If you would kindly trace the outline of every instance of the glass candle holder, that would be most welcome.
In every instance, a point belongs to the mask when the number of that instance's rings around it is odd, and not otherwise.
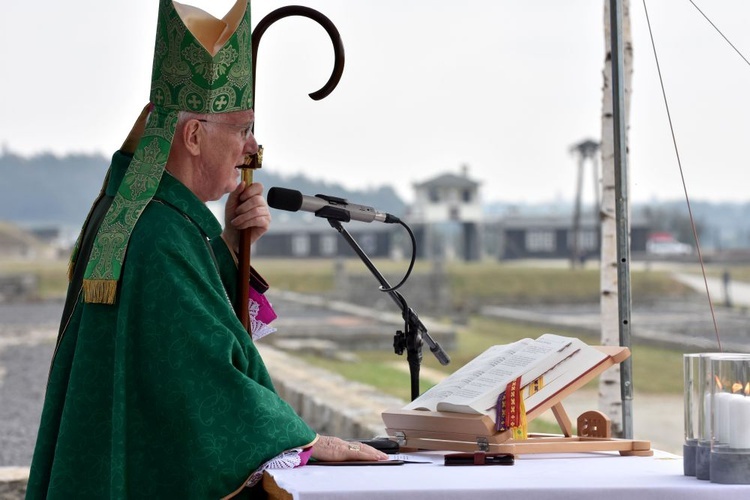
[[[710,480],[715,483],[730,484],[750,484],[750,355],[738,355],[715,356],[711,358],[711,372],[712,382],[710,398],[711,418]]]
[[[699,435],[699,418],[701,402],[700,395],[701,385],[699,375],[699,362],[701,355],[700,353],[693,353],[689,354],[684,354],[683,360],[684,384],[684,429],[683,462],[684,475],[689,476],[696,476],[696,458]]]
[[[696,394],[695,405],[698,416],[697,423],[697,445],[695,449],[694,467],[695,477],[701,480],[710,480],[711,426],[711,393],[713,382],[711,367],[711,358],[725,356],[721,353],[712,352],[710,353],[699,353],[697,361],[697,375],[693,382]]]

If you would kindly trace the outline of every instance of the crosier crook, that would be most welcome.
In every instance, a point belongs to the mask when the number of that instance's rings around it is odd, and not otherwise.
[[[322,88],[308,95],[314,100],[321,100],[330,94],[336,87],[343,73],[345,57],[343,45],[339,32],[328,18],[316,10],[301,6],[287,6],[272,11],[259,22],[252,34],[252,71],[253,99],[255,95],[255,89],[258,45],[263,34],[270,25],[283,18],[291,16],[302,16],[312,19],[322,26],[328,34],[334,47],[334,68],[328,80]],[[236,312],[245,329],[251,334],[248,308],[250,280],[250,250],[251,245],[250,234],[251,228],[240,231],[239,265],[238,274],[239,282],[237,308]],[[240,169],[242,173],[242,179],[248,187],[253,181],[253,172],[262,166],[263,147],[259,146],[258,153],[251,155],[247,155]]]

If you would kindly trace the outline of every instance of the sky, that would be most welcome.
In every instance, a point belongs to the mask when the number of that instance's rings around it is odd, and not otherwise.
[[[407,202],[413,199],[413,186],[443,173],[460,173],[467,164],[469,177],[479,182],[484,202],[544,202],[574,199],[578,160],[569,148],[586,139],[600,140],[604,33],[603,0],[294,0],[328,15],[340,31],[346,52],[346,66],[339,86],[323,101],[313,101],[306,95],[324,84],[332,68],[333,52],[324,30],[306,18],[286,18],[268,29],[260,44],[257,66],[255,134],[265,149],[264,168],[285,175],[302,174],[357,190],[392,185]],[[119,146],[148,98],[158,0],[39,0],[35,2],[3,2],[0,18],[0,93],[5,99],[0,117],[0,143],[4,150],[27,156],[38,152],[111,154]],[[646,1],[690,201],[745,202],[750,200],[747,145],[750,134],[750,67],[721,37],[688,0],[650,0]],[[643,0],[631,0],[634,64],[628,164],[629,198],[632,203],[686,199],[645,18]],[[693,0],[746,58],[750,59],[750,3],[746,0]],[[221,18],[234,0],[185,0]],[[252,0],[253,25],[272,10],[289,3],[266,0]],[[593,182],[587,173],[583,196],[593,200]]]

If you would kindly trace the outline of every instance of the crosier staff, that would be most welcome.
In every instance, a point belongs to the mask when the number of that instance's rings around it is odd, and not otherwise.
[[[249,317],[249,303],[250,257],[251,247],[250,228],[240,231],[239,254],[239,265],[238,272],[240,285],[238,290],[239,298],[236,312],[243,326],[252,335]],[[239,167],[241,171],[241,179],[247,187],[253,183],[253,174],[255,170],[262,167],[262,160],[263,148],[259,145],[257,153],[245,157],[243,164]]]
[[[311,8],[300,6],[287,6],[272,11],[259,22],[252,34],[252,71],[253,99],[255,95],[255,89],[258,47],[263,34],[273,23],[283,18],[291,16],[300,16],[309,18],[315,21],[325,29],[331,39],[334,49],[334,68],[326,84],[319,90],[308,95],[314,100],[321,100],[330,94],[336,87],[343,73],[345,59],[343,45],[339,32],[335,26],[326,16]],[[238,275],[239,280],[237,309],[236,313],[246,330],[251,334],[248,305],[249,301],[250,261],[251,246],[250,235],[250,229],[244,229],[240,234],[239,264]],[[246,156],[244,164],[240,167],[242,172],[242,180],[248,185],[252,184],[254,171],[262,166],[263,147],[259,146],[258,153]]]

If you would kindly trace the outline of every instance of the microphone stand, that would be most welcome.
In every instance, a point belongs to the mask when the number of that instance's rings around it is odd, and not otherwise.
[[[431,351],[442,365],[447,365],[450,361],[449,357],[438,343],[432,339],[426,328],[417,315],[408,305],[402,295],[394,290],[389,290],[388,293],[394,301],[401,309],[405,324],[403,331],[397,331],[394,337],[394,352],[401,356],[406,349],[410,372],[411,388],[411,400],[416,399],[419,395],[419,375],[422,358],[422,349],[423,341],[429,345]],[[340,233],[380,283],[384,289],[392,288],[387,281],[347,230],[341,225],[341,221],[348,222],[350,218],[348,213],[344,210],[333,207],[326,207],[316,212],[316,215],[327,219],[330,225]]]

